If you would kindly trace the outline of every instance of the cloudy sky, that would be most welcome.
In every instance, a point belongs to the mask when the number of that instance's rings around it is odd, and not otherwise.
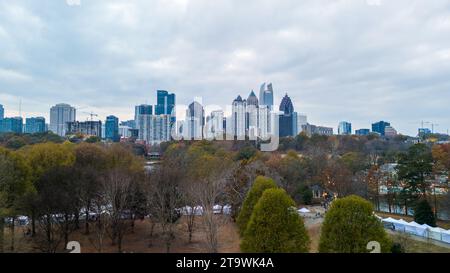
[[[0,104],[4,105],[8,116],[18,115],[19,103],[21,99],[23,116],[49,116],[49,108],[56,103],[65,102],[81,108],[78,116],[80,120],[86,119],[85,111],[95,111],[102,118],[112,113],[123,119],[132,119],[135,104],[156,102],[156,89],[164,89],[177,93],[177,103],[186,105],[196,97],[202,97],[204,104],[227,105],[239,94],[246,97],[252,89],[258,90],[262,82],[273,82],[277,102],[286,92],[292,97],[296,111],[307,114],[311,123],[336,127],[340,120],[352,121],[354,128],[368,128],[373,121],[387,120],[402,133],[414,135],[422,120],[438,124],[436,131],[446,132],[450,125],[450,1],[444,0],[416,1],[354,0],[178,0],[18,0],[0,2]]]

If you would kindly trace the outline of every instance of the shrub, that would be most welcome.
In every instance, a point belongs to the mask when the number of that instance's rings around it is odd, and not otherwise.
[[[385,231],[381,222],[374,216],[372,204],[360,197],[354,195],[334,201],[325,216],[319,246],[319,252],[332,253],[366,253],[370,251],[366,248],[369,241],[376,241],[380,243],[382,252],[389,252],[391,249],[391,243]]]
[[[295,203],[287,194],[283,189],[266,189],[255,206],[243,238],[241,245],[242,252],[259,253],[300,253],[308,251],[310,241],[302,219],[299,215],[295,207]]]
[[[254,207],[265,190],[272,188],[276,188],[277,186],[273,180],[269,178],[262,176],[258,176],[255,180],[246,197],[244,201],[241,209],[237,219],[237,223],[241,237],[243,235],[246,229],[252,213]]]
[[[421,199],[417,204],[414,211],[414,221],[420,224],[426,224],[433,227],[436,227],[436,221],[434,213],[431,207],[426,199]]]

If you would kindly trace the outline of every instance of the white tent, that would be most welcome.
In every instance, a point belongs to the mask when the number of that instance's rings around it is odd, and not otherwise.
[[[441,232],[442,236],[442,241],[450,244],[450,230],[445,230]]]
[[[213,207],[213,213],[216,214],[221,214],[222,212],[222,208],[224,208],[220,205],[216,205],[214,206]]]
[[[404,221],[403,219],[397,220],[394,219],[395,222],[393,222],[394,226],[394,227],[396,231],[405,232],[405,228],[407,224],[408,226],[408,222]]]
[[[190,215],[192,212],[192,207],[188,206],[184,206],[186,207],[182,207],[181,210],[181,214],[187,216],[185,215]]]
[[[301,208],[303,209],[299,209],[298,212],[301,213],[310,213],[311,211],[310,210],[306,208]]]
[[[390,217],[384,219],[382,218],[381,217],[382,224],[383,222],[384,227],[392,230],[395,229],[395,223],[399,222],[397,220]]]
[[[194,207],[194,214],[198,216],[204,215],[203,214],[204,210],[202,206],[198,206]]]
[[[231,214],[231,207],[232,209],[231,205],[224,205],[223,208],[223,212],[226,216],[227,215]]]
[[[422,226],[427,227],[428,231],[428,237],[435,240],[441,241],[442,239],[442,233],[446,231],[446,230],[443,229],[438,227],[432,227],[428,225],[425,224]]]
[[[423,237],[428,237],[427,230],[427,229],[428,228],[413,221],[411,222],[406,224],[405,227],[405,232],[415,235]]]
[[[390,217],[387,218],[381,220],[383,221],[381,222],[394,223],[399,221]]]

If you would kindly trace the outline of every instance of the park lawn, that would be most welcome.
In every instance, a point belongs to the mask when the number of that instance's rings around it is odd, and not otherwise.
[[[406,234],[402,234],[391,232],[389,232],[389,235],[393,241],[401,244],[404,248],[406,253],[450,253],[450,246],[446,247],[438,245],[434,243],[426,241],[427,240],[421,241],[417,240]]]

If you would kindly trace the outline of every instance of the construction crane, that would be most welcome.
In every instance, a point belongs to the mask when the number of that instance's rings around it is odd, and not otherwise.
[[[99,115],[91,111],[92,112],[81,112],[90,116],[90,120],[92,123],[94,115],[95,117],[99,117]]]
[[[99,115],[91,111],[92,112],[81,112],[90,116],[90,132],[87,133],[90,135],[94,135],[94,130],[93,117],[96,116],[94,117],[99,117]]]

